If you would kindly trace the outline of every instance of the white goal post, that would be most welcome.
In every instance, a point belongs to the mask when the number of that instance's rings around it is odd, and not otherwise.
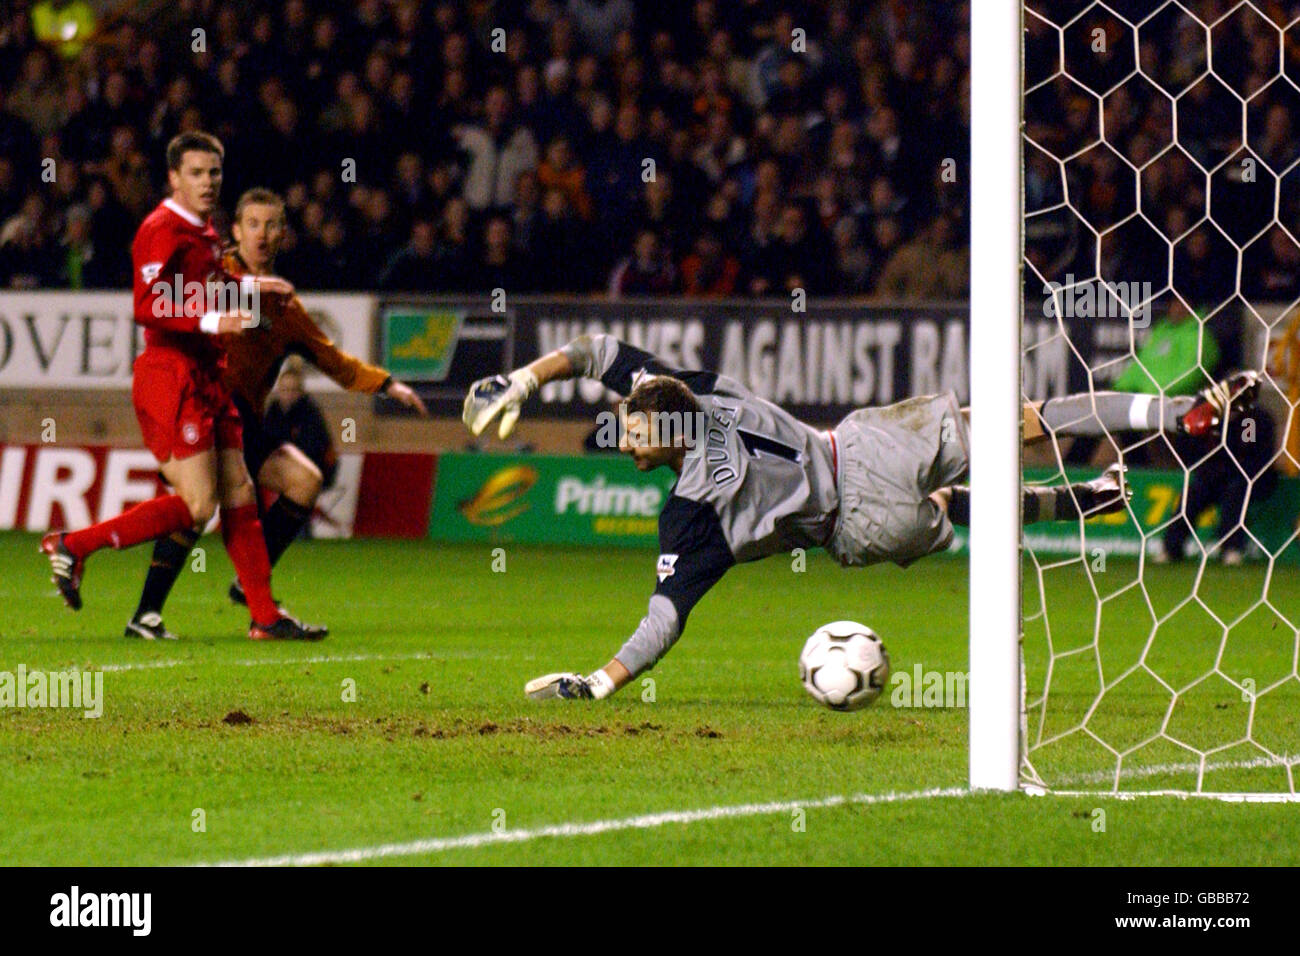
[[[1198,7],[1177,2],[980,0],[971,16],[970,343],[969,787],[973,790],[1136,797],[1157,795],[1300,803],[1300,622],[1291,588],[1300,533],[1293,490],[1269,503],[1269,469],[1299,460],[1272,436],[1298,427],[1300,402],[1279,384],[1268,340],[1300,324],[1300,297],[1273,276],[1292,274],[1300,249],[1300,146],[1277,130],[1300,114],[1300,16],[1245,0]],[[1100,424],[1099,393],[1123,390],[1172,409],[1160,423],[1111,416],[1098,432],[1046,426],[1053,456],[1051,484],[1070,481],[1067,465],[1097,460],[1073,435],[1104,436],[1105,461],[1149,462],[1150,471],[1132,471],[1128,513],[1078,520],[1077,543],[1022,529],[1022,404],[1086,388]],[[1213,383],[1244,368],[1258,376],[1254,398],[1220,412],[1215,433],[1189,435],[1169,424]],[[1193,348],[1153,375],[1151,370],[1180,329]],[[1073,297],[1083,290],[1118,301],[1117,313]],[[1043,252],[1051,236],[1062,237],[1060,254]],[[1124,346],[1103,348],[1113,338],[1117,317]],[[1040,284],[1046,321],[1033,314]],[[1107,551],[1124,560],[1107,573]]]
[[[1021,702],[1020,642],[1021,634],[1021,285],[1022,239],[1021,139],[1022,27],[1021,0],[983,0],[971,10],[971,293],[970,297],[971,387],[971,508],[969,581],[970,653],[969,712],[969,782],[972,789],[1013,790],[1019,787]]]

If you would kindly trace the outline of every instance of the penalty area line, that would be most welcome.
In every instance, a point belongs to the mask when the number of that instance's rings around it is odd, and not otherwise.
[[[674,824],[683,825],[720,820],[751,817],[841,806],[889,804],[939,798],[971,796],[973,792],[963,786],[897,793],[840,795],[805,801],[789,801],[717,806],[693,810],[671,811],[580,823],[568,823],[510,830],[477,832],[454,837],[430,838],[365,847],[195,864],[199,866],[239,867],[302,866],[364,862],[370,860],[432,854],[457,849],[471,849],[494,844],[523,843],[545,838],[573,838],[628,830],[651,829]]]

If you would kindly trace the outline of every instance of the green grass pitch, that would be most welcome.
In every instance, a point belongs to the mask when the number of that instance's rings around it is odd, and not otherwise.
[[[104,669],[104,716],[54,709],[0,709],[0,864],[177,864],[291,857],[356,849],[356,862],[431,864],[1300,864],[1300,820],[1293,807],[1194,800],[924,794],[966,784],[966,710],[958,708],[896,708],[886,696],[864,711],[840,715],[820,708],[800,689],[795,666],[802,640],[819,623],[845,617],[866,620],[884,637],[896,672],[967,670],[966,562],[941,556],[911,567],[843,570],[818,553],[801,573],[777,558],[733,570],[698,606],[678,647],[653,672],[653,699],[640,681],[606,703],[529,702],[521,694],[526,679],[554,670],[589,670],[604,663],[641,618],[653,580],[653,553],[510,546],[504,573],[493,573],[491,548],[415,542],[310,542],[292,548],[277,574],[277,593],[296,614],[332,625],[331,637],[314,645],[258,645],[245,640],[246,614],[224,602],[231,571],[217,538],[205,538],[207,570],[183,576],[166,614],[182,641],[146,643],[121,637],[148,558],[144,548],[92,558],[84,587],[87,608],[75,616],[57,601],[34,535],[0,534],[0,669]],[[1097,604],[1068,567],[1048,574],[1053,638],[1059,652],[1091,641]],[[1117,648],[1101,651],[1108,681],[1142,648],[1142,613],[1121,590],[1137,566],[1116,560],[1100,579],[1115,593]],[[1235,633],[1233,668],[1262,675],[1284,668],[1287,643],[1264,618],[1251,617]],[[1160,632],[1160,651],[1191,680],[1214,642],[1213,627],[1190,619]],[[1158,695],[1136,682],[1117,688],[1107,730],[1127,740],[1160,715]],[[1049,731],[1085,705],[1097,673],[1064,656],[1055,671]],[[1261,586],[1261,569],[1213,567],[1198,591],[1208,603],[1245,607]],[[1195,567],[1148,569],[1145,582],[1165,613],[1192,589]],[[1233,705],[1197,697],[1178,726],[1211,742]],[[1300,709],[1293,694],[1270,710],[1268,731],[1293,754],[1300,750]],[[1284,789],[1281,771],[1224,770],[1213,779],[1216,789]],[[1087,745],[1069,739],[1053,769],[1087,774],[1103,764]],[[1278,607],[1300,608],[1300,583],[1279,571],[1270,593]],[[626,823],[633,816],[681,811],[695,816]],[[1161,785],[1195,782],[1172,770]],[[1037,600],[1033,576],[1028,576],[1026,606]]]

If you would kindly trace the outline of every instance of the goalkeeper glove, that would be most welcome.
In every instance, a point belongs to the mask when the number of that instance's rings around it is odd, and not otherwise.
[[[574,673],[554,673],[529,681],[525,688],[525,695],[534,700],[559,699],[603,699],[613,693],[615,689],[613,682],[603,670],[598,670],[585,677]]]
[[[539,384],[535,374],[528,367],[513,371],[508,377],[499,375],[479,380],[472,385],[464,403],[462,419],[473,435],[478,436],[497,415],[502,416],[497,430],[500,438],[505,439],[512,431],[519,416],[522,403],[537,390]]]

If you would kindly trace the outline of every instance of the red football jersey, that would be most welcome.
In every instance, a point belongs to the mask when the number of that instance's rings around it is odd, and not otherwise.
[[[167,346],[208,364],[223,353],[216,336],[200,331],[200,321],[207,308],[195,293],[212,281],[220,282],[228,278],[220,266],[220,239],[210,223],[185,210],[172,200],[167,198],[144,219],[135,236],[132,246],[135,321],[145,327],[145,346]]]

